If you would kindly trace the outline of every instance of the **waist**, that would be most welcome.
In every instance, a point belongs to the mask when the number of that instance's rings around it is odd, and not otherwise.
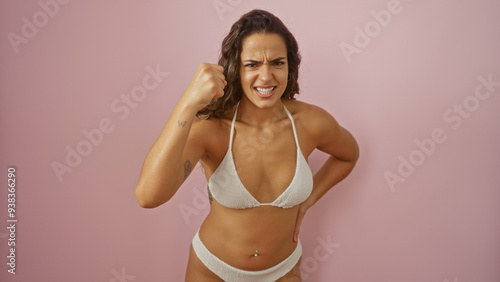
[[[199,233],[200,238],[210,252],[230,265],[240,269],[252,271],[266,269],[275,265],[287,258],[295,249],[297,245],[293,240],[293,235],[298,208],[284,209],[268,206],[242,210],[229,209],[219,204],[214,201],[210,212],[200,228]]]

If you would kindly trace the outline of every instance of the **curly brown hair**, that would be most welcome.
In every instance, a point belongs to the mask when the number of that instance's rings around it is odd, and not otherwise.
[[[228,34],[222,42],[221,52],[218,64],[224,67],[223,73],[228,84],[224,90],[224,95],[220,98],[215,98],[206,106],[197,112],[197,116],[201,118],[206,119],[211,116],[216,117],[226,117],[235,105],[242,97],[242,89],[239,75],[240,61],[243,40],[252,34],[259,33],[277,34],[283,37],[287,46],[288,74],[287,86],[281,98],[294,99],[294,95],[299,93],[298,75],[301,58],[298,49],[298,45],[296,39],[280,19],[271,13],[263,10],[255,9],[245,14],[236,22],[232,26]]]

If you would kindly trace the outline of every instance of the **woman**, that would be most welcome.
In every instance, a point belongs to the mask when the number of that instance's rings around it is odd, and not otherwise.
[[[266,11],[254,10],[240,17],[223,41],[219,64],[201,64],[189,86],[176,105],[164,129],[146,157],[136,190],[137,200],[144,209],[156,207],[170,200],[199,160],[202,165],[208,182],[208,193],[211,205],[210,212],[192,241],[185,281],[287,281],[290,277],[300,281],[300,258],[303,250],[297,237],[302,220],[307,210],[319,200],[329,189],[348,175],[358,159],[358,146],[351,134],[339,125],[332,116],[323,109],[294,99],[299,90],[297,81],[300,58],[295,38],[278,18]],[[313,176],[307,162],[308,157],[315,148],[331,155],[319,171]]]

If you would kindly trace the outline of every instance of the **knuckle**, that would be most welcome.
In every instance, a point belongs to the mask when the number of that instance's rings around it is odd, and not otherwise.
[[[199,69],[203,71],[207,71],[209,69],[209,65],[206,63],[202,63],[201,65],[200,63]]]
[[[218,89],[218,85],[217,87],[216,83],[212,82],[208,84],[209,89],[213,92],[216,92]]]

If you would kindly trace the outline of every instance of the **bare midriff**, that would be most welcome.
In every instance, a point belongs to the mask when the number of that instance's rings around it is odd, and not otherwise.
[[[209,213],[200,228],[199,235],[201,240],[208,250],[217,257],[228,264],[242,270],[257,271],[273,267],[288,257],[295,250],[297,243],[293,241],[293,236],[298,209],[298,206],[286,209],[272,206],[263,206],[246,209],[235,209],[224,207],[214,199]]]

